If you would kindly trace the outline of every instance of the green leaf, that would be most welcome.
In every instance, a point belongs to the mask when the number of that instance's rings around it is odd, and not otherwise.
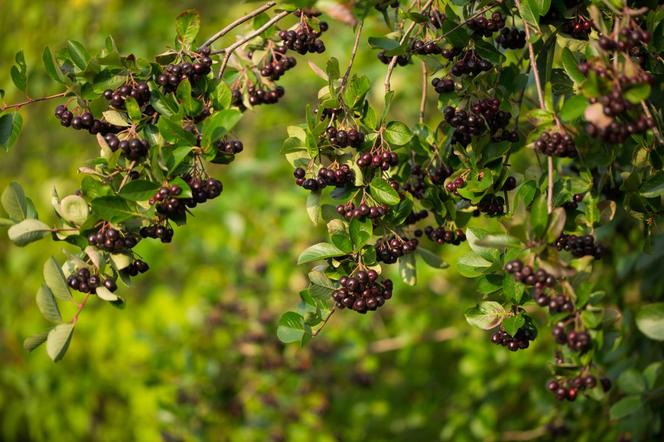
[[[303,316],[295,312],[286,312],[281,317],[278,324],[277,332],[277,336],[280,341],[284,343],[302,342],[303,339],[308,332],[305,328],[305,324]]]
[[[529,206],[533,200],[535,196],[537,187],[534,181],[530,180],[525,182],[519,186],[514,198],[515,204],[514,210],[516,210],[519,204],[523,203],[525,207]]]
[[[534,11],[537,11],[537,15],[539,15],[538,13],[537,0],[522,0],[521,3],[520,14],[523,20],[539,31],[539,19]]]
[[[15,56],[16,65],[11,68],[10,72],[12,81],[18,90],[25,92],[27,88],[27,68],[23,51],[22,51],[17,52]],[[2,98],[1,94],[0,98]]]
[[[131,123],[124,114],[114,110],[103,111],[102,114],[105,120],[109,123],[115,126],[124,127],[130,127]]]
[[[114,223],[120,223],[138,215],[135,211],[131,209],[127,201],[123,198],[111,196],[105,196],[92,200],[91,205],[93,213],[99,218],[107,220]]]
[[[43,276],[46,284],[56,298],[65,301],[70,301],[72,297],[64,275],[60,266],[54,258],[50,257],[44,264],[43,269]]]
[[[136,123],[140,122],[142,117],[142,113],[140,107],[138,103],[134,97],[129,96],[125,98],[125,105],[129,118]]]
[[[530,220],[532,230],[536,238],[541,238],[545,232],[548,224],[547,199],[546,194],[541,194],[539,198],[535,202],[532,207],[531,211],[531,215]]]
[[[123,198],[132,201],[146,201],[154,196],[161,186],[157,183],[145,180],[135,180],[128,183],[120,190],[119,195]]]
[[[637,104],[649,97],[651,90],[651,86],[647,83],[643,83],[633,87],[624,92],[624,97],[633,104]]]
[[[297,264],[302,264],[319,260],[345,255],[346,253],[336,247],[332,244],[322,242],[324,243],[319,243],[310,247],[300,254]]]
[[[354,247],[354,250],[358,250],[362,248],[371,238],[373,233],[373,226],[372,221],[368,218],[362,221],[358,218],[353,218],[350,223],[349,229],[350,237]]]
[[[192,94],[192,90],[191,85],[187,78],[179,83],[176,91],[176,95],[180,103],[187,113],[191,113],[193,108]]]
[[[53,53],[49,47],[46,47],[43,52],[42,57],[43,62],[47,72],[53,80],[63,84],[67,84],[68,80],[62,71]]]
[[[76,41],[68,40],[67,43],[67,49],[70,57],[74,64],[81,70],[85,70],[87,66],[90,59],[90,55],[84,46],[80,43]]]
[[[340,73],[339,62],[335,57],[331,57],[328,61],[326,65],[326,74],[330,83],[340,78]]]
[[[467,228],[466,233],[467,241],[471,249],[474,253],[491,262],[497,262],[499,259],[499,252],[491,242],[491,240],[486,244],[481,242],[489,235],[486,231],[478,228]]]
[[[318,225],[322,221],[321,200],[321,191],[313,191],[308,194],[306,202],[306,209],[310,219],[314,225]]]
[[[567,74],[574,82],[578,84],[583,83],[586,79],[582,72],[578,68],[578,62],[569,48],[563,48],[562,53],[562,64],[564,69]]]
[[[387,124],[384,132],[384,136],[386,141],[392,145],[401,146],[406,144],[412,139],[413,135],[407,126],[403,123],[399,121],[392,121]]]
[[[646,385],[649,390],[654,388],[661,373],[663,365],[662,361],[658,361],[652,363],[646,367],[643,372],[643,375],[646,381]]]
[[[444,269],[450,266],[437,254],[427,249],[418,246],[416,250],[417,254],[421,257],[424,262],[431,267],[437,269]]]
[[[369,45],[373,48],[378,48],[386,50],[392,50],[396,49],[400,47],[400,43],[396,40],[391,39],[383,37],[369,37],[368,41]]]
[[[553,210],[549,224],[547,230],[546,238],[548,243],[553,243],[563,232],[566,221],[566,212],[564,208],[558,207]]]
[[[74,329],[74,324],[69,323],[65,324],[60,324],[51,329],[47,338],[47,352],[50,358],[55,362],[59,361],[65,354],[69,346]]]
[[[393,189],[388,182],[378,176],[377,176],[370,182],[370,187],[371,195],[379,202],[389,205],[395,205],[399,203],[400,199],[399,195],[396,190]]]
[[[645,335],[653,340],[664,341],[664,303],[653,303],[642,306],[636,316],[636,323],[639,330]]]
[[[646,388],[646,382],[644,377],[641,372],[633,368],[632,368],[625,371],[619,376],[618,381],[618,385],[625,393],[630,394],[636,394],[643,393]]]
[[[586,109],[587,103],[586,98],[580,95],[575,95],[566,100],[560,113],[560,117],[562,121],[566,122],[570,122],[578,118],[583,115]]]
[[[519,239],[509,235],[505,234],[489,234],[481,238],[475,243],[479,246],[491,248],[518,248],[523,246],[523,243]]]
[[[475,278],[483,274],[492,266],[491,262],[476,254],[471,253],[461,257],[457,263],[457,269],[462,276],[470,278]]]
[[[204,147],[210,147],[212,143],[227,134],[242,118],[242,113],[236,109],[224,109],[209,116],[203,124],[201,145]]]
[[[413,286],[417,283],[416,274],[416,268],[415,255],[411,253],[402,256],[398,259],[399,267],[399,273],[403,281],[407,284]]]
[[[52,322],[57,323],[61,322],[62,318],[56,301],[54,296],[50,289],[46,285],[42,285],[38,291],[36,297],[36,302],[38,307],[44,318]]]
[[[89,209],[87,201],[79,195],[69,195],[62,199],[60,203],[60,215],[66,220],[76,225],[81,225],[85,223],[89,214]]]
[[[6,152],[15,144],[21,131],[23,124],[23,120],[19,112],[15,112],[13,113],[8,113],[0,116],[0,147],[4,148]]]
[[[100,286],[95,289],[95,292],[99,298],[105,301],[112,302],[119,300],[120,298],[112,292],[105,287],[104,286]]]
[[[648,198],[654,198],[659,197],[664,194],[664,171],[658,171],[656,174],[650,177],[641,185],[640,189],[640,193],[643,197]]]
[[[17,182],[12,182],[4,191],[0,200],[4,209],[10,218],[15,221],[23,221],[27,216],[27,205],[25,195],[22,187]]]
[[[614,404],[610,409],[610,415],[611,419],[617,420],[632,414],[639,410],[643,405],[641,397],[638,395],[631,395],[625,397],[619,401]]]
[[[25,350],[30,352],[45,342],[46,342],[48,336],[48,332],[44,332],[39,334],[31,336],[27,338],[23,341],[23,347]]]
[[[198,12],[193,9],[188,9],[179,14],[176,19],[176,29],[179,41],[181,42],[183,46],[188,47],[194,42],[199,32],[200,26],[200,17]]]
[[[8,233],[9,239],[14,242],[18,246],[23,246],[40,239],[47,233],[51,231],[51,228],[43,222],[33,219],[26,219],[14,225],[9,228]]]
[[[514,337],[518,330],[522,328],[525,324],[525,319],[522,314],[515,316],[510,316],[503,319],[502,325],[505,330],[510,336]]]
[[[516,281],[513,276],[508,274],[504,276],[503,283],[503,292],[505,299],[510,301],[516,304],[520,304],[522,300],[525,291],[525,287],[523,284]]]
[[[499,325],[506,315],[505,309],[503,307],[500,303],[493,301],[486,301],[465,311],[465,317],[468,323],[473,326],[486,330],[489,330]]]

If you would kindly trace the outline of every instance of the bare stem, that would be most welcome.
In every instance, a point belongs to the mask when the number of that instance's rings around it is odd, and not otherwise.
[[[134,159],[129,165],[127,170],[127,174],[124,176],[122,181],[120,185],[118,190],[121,190],[126,184],[129,178],[130,174],[129,172],[133,169],[136,164],[136,162]]]
[[[37,98],[30,98],[22,102],[13,104],[4,104],[0,105],[0,112],[3,112],[9,109],[19,109],[24,106],[39,102],[41,102],[66,96],[69,91],[65,91],[60,93],[48,96]]]
[[[241,17],[231,23],[216,33],[212,36],[200,46],[199,50],[205,48],[209,46],[217,40],[222,37],[235,28],[265,11],[275,6],[277,2],[271,1]]]
[[[232,54],[240,47],[261,34],[283,18],[291,13],[288,11],[284,11],[276,15],[262,26],[230,46],[224,49],[212,52],[212,54],[216,54],[225,53],[225,56],[223,60],[219,71],[218,78],[222,78],[227,65]]]
[[[339,90],[339,95],[343,92],[347,84],[357,52],[361,35],[363,29],[364,19],[358,25],[356,31],[354,43],[351,54],[351,57],[347,68],[342,79]]]
[[[642,108],[647,118],[648,118],[654,121],[654,119],[650,110],[648,106],[644,100],[642,100],[641,103]],[[653,127],[653,131],[657,139],[660,144],[664,144],[664,140],[657,126],[656,125]]]
[[[333,308],[332,309],[326,317],[323,322],[321,326],[315,331],[312,334],[313,337],[317,336],[320,333],[327,323],[336,310],[337,309]]]
[[[71,322],[74,326],[77,322],[80,314],[84,308],[88,301],[90,297],[90,293],[86,294],[83,300],[78,306],[77,310]]]
[[[427,68],[426,64],[423,60],[421,63],[422,81],[421,89],[422,87],[419,114],[419,121],[420,125],[424,125],[424,120],[426,107],[427,93],[428,82],[427,75]]]

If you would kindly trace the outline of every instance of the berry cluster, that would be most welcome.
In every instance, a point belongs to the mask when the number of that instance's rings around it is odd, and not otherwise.
[[[335,302],[336,307],[340,309],[347,308],[363,314],[369,311],[374,311],[385,303],[385,301],[392,297],[393,282],[389,279],[379,279],[378,273],[374,270],[360,270],[353,276],[342,276],[339,281],[341,287],[333,292],[332,296]]]
[[[182,200],[188,208],[193,208],[197,206],[197,204],[206,202],[219,196],[223,190],[222,182],[214,178],[204,177],[205,178],[193,177],[183,177],[189,186],[192,192],[192,197],[183,199]]]
[[[466,183],[465,182],[464,178],[460,176],[459,176],[454,179],[455,180],[450,180],[445,186],[445,188],[448,192],[459,195],[458,194],[457,190],[464,187]]]
[[[213,61],[209,56],[211,51],[209,47],[201,48],[199,53],[194,53],[191,62],[185,62],[177,64],[170,64],[165,67],[162,73],[157,76],[156,83],[162,86],[168,92],[176,90],[181,81],[187,79],[193,84],[211,72]]]
[[[578,331],[573,329],[567,332],[565,323],[558,323],[552,330],[552,334],[557,344],[566,344],[572,350],[578,352],[584,352],[589,349],[592,344],[592,341],[589,333],[584,330]]]
[[[443,79],[437,78],[433,78],[431,83],[435,90],[438,94],[454,92],[455,90],[455,84],[453,79],[448,77]]]
[[[429,214],[428,210],[423,209],[419,211],[411,211],[406,218],[403,223],[405,225],[410,225],[415,224],[420,221],[427,218]],[[418,229],[414,232],[416,237],[422,237],[422,231]]]
[[[644,133],[655,126],[655,120],[643,114],[639,114],[635,119],[630,116],[629,112],[633,106],[623,96],[621,90],[616,88],[608,95],[602,96],[599,100],[593,99],[590,100],[591,104],[597,102],[602,104],[603,113],[613,119],[604,129],[592,123],[588,123],[586,127],[586,131],[591,137],[600,138],[604,141],[614,144],[621,143],[630,135]],[[624,123],[618,121],[618,117],[625,121]]]
[[[512,336],[504,330],[499,330],[493,333],[490,339],[492,343],[508,348],[511,351],[515,352],[521,349],[525,349],[529,347],[529,342],[534,340],[537,335],[536,329],[529,324],[521,328]]]
[[[410,176],[403,186],[403,190],[410,193],[414,198],[421,199],[425,196],[426,186],[425,180],[426,174],[424,170],[421,166],[417,164],[412,164],[410,171]]]
[[[573,158],[577,156],[576,146],[572,137],[568,133],[552,132],[543,132],[540,136],[534,143],[534,146],[537,151],[545,155],[549,156],[566,157]]]
[[[576,17],[575,19],[564,22],[562,27],[562,31],[572,36],[573,38],[581,40],[587,40],[590,33],[592,29],[592,21],[586,19],[582,17]]]
[[[496,42],[504,48],[507,49],[520,49],[526,46],[526,39],[525,32],[516,28],[502,28],[496,40]]]
[[[571,201],[568,201],[564,203],[563,207],[566,209],[574,210],[578,208],[578,204],[583,201],[584,195],[580,193],[573,195],[573,196]]]
[[[133,97],[140,106],[144,105],[150,101],[150,90],[148,84],[142,81],[134,84],[128,83],[121,86],[114,90],[110,89],[105,90],[103,94],[104,98],[108,101],[111,106],[117,109],[123,109],[125,106],[125,100],[129,97]]]
[[[435,8],[431,8],[425,15],[428,19],[428,23],[432,26],[437,29],[441,29],[446,18],[446,14]]]
[[[455,76],[470,75],[468,76],[474,77],[483,72],[489,71],[493,67],[492,63],[479,57],[474,50],[464,51],[461,58],[452,67],[450,72]]]
[[[578,236],[574,235],[561,234],[556,240],[554,244],[555,248],[559,251],[565,250],[570,252],[574,257],[579,258],[585,256],[592,256],[596,259],[601,259],[604,253],[604,248],[601,244],[596,244],[593,235]]]
[[[386,263],[387,264],[392,264],[396,262],[400,256],[413,252],[417,247],[419,241],[415,238],[411,239],[398,237],[394,235],[388,238],[379,238],[376,243],[375,247],[376,249],[377,261]]]
[[[635,25],[633,28],[625,28],[620,31],[617,41],[607,36],[603,35],[600,36],[598,42],[601,49],[608,51],[616,51],[627,52],[633,55],[634,49],[639,47],[643,44],[649,43],[651,39],[650,33]]]
[[[589,374],[584,376],[576,376],[570,379],[564,378],[553,379],[547,382],[547,389],[554,394],[557,400],[561,401],[565,400],[574,401],[580,391],[594,388],[597,384],[597,380],[595,376]],[[611,386],[611,384],[607,377],[600,380],[602,387],[605,392],[609,390]]]
[[[227,154],[236,154],[242,152],[244,148],[242,141],[238,140],[229,140],[225,139],[223,140],[219,140],[214,143],[214,146],[217,150],[217,152]]]
[[[516,131],[506,130],[512,115],[508,112],[500,110],[500,100],[494,98],[481,100],[472,105],[470,111],[460,110],[450,106],[446,106],[443,110],[443,115],[446,121],[455,128],[452,138],[453,142],[457,142],[464,146],[470,144],[472,136],[478,136],[484,133],[489,128],[492,142],[508,141],[515,142],[519,139]]]
[[[285,89],[281,86],[276,86],[275,89],[269,90],[252,85],[248,87],[247,91],[249,103],[254,106],[265,104],[275,104],[285,95]],[[235,101],[233,104],[241,108]],[[241,94],[239,103],[242,104]]]
[[[102,286],[112,292],[117,290],[116,282],[112,279],[108,278],[103,280],[99,275],[91,274],[90,270],[86,267],[84,267],[79,269],[73,274],[68,277],[67,280],[69,287],[80,292],[89,294],[94,293],[96,288]]]
[[[367,217],[371,219],[376,219],[386,215],[389,209],[387,205],[368,206],[364,201],[358,206],[351,202],[345,204],[341,204],[336,207],[337,213],[345,218],[350,220],[355,218],[362,219]]]
[[[332,126],[331,126],[326,129],[326,134],[331,145],[335,147],[342,148],[350,146],[354,148],[360,148],[364,142],[365,138],[365,134],[355,128],[351,128],[347,130],[342,129],[338,129]]]
[[[326,186],[343,187],[354,183],[355,177],[353,172],[348,165],[344,164],[336,169],[326,168],[324,167],[318,170],[317,178],[313,178],[305,179],[306,171],[302,168],[299,167],[294,170],[294,175],[296,184],[308,190],[316,191],[325,188]]]
[[[389,150],[384,150],[381,152],[377,152],[373,153],[367,152],[362,153],[357,161],[357,165],[361,167],[365,167],[384,170],[385,171],[390,169],[390,167],[398,165],[398,156],[396,153]]]
[[[171,243],[174,233],[173,229],[168,225],[160,225],[157,224],[141,227],[140,232],[141,237],[146,238],[160,239],[161,243]]]
[[[186,208],[183,199],[177,198],[182,192],[181,186],[176,185],[170,186],[162,186],[157,192],[149,201],[149,205],[155,205],[157,213],[167,218],[174,219],[180,218],[186,215]]]
[[[298,26],[296,30],[283,30],[278,33],[286,48],[294,51],[302,55],[309,53],[323,53],[326,49],[323,41],[319,38],[323,32],[324,32],[329,28],[326,22],[320,22],[319,27],[320,31],[314,31],[306,22],[301,22]]]
[[[412,53],[422,55],[432,55],[441,54],[442,50],[440,46],[434,41],[425,41],[418,39],[414,39],[411,44],[411,49]]]
[[[429,171],[429,177],[432,183],[438,185],[443,184],[445,180],[451,176],[453,172],[450,168],[443,164],[442,164],[437,167]]]
[[[490,216],[499,216],[504,215],[505,211],[505,201],[502,196],[498,196],[494,194],[486,194],[480,201],[477,206],[480,213],[484,213]]]
[[[275,47],[273,57],[263,65],[260,71],[261,76],[266,77],[273,81],[277,81],[289,70],[296,66],[297,62],[294,57],[286,56],[284,54],[287,48],[283,47]]]
[[[397,64],[400,66],[405,66],[409,64],[411,59],[411,53],[407,53],[405,54],[401,54],[397,56]],[[390,63],[393,57],[388,55],[385,50],[379,52],[377,57],[382,63],[386,65]]]
[[[535,272],[530,265],[524,265],[522,261],[518,260],[512,260],[505,265],[505,271],[513,275],[516,280],[527,285],[534,286],[536,289],[546,287],[553,287],[556,281],[555,278],[543,269],[539,269]]]
[[[546,292],[546,288],[541,286],[536,286],[533,293],[533,298],[538,305],[542,307],[548,307],[550,315],[564,312],[569,313],[573,313],[575,309],[572,300],[567,296],[562,294],[548,295]]]
[[[64,105],[57,105],[55,112],[55,116],[59,119],[62,126],[65,127],[71,127],[76,130],[87,129],[90,134],[107,133],[117,130],[114,126],[105,121],[97,119],[88,111],[84,112],[80,116],[76,116]]]
[[[466,240],[466,236],[462,229],[448,230],[441,226],[435,228],[432,226],[427,226],[424,230],[425,235],[432,241],[440,245],[445,244],[459,245]]]
[[[467,25],[474,33],[484,37],[490,37],[495,32],[505,27],[505,20],[500,12],[497,11],[492,13],[491,18],[487,18],[483,16],[476,17],[468,20]]]
[[[136,138],[120,140],[116,134],[112,133],[108,133],[104,137],[105,140],[110,149],[114,152],[120,149],[128,159],[137,161],[147,156],[149,149],[147,141]]]
[[[123,273],[132,277],[147,272],[149,269],[149,265],[145,262],[141,260],[133,260],[129,265],[129,266],[122,270]]]
[[[97,232],[89,235],[88,240],[89,244],[103,250],[113,253],[117,253],[131,249],[136,246],[139,240],[136,236],[130,233],[126,233],[124,234],[120,231],[110,227],[104,227]]]

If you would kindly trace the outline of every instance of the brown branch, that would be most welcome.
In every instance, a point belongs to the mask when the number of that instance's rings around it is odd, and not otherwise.
[[[363,29],[364,19],[358,25],[356,32],[354,43],[351,54],[351,57],[347,68],[342,79],[339,90],[340,95],[344,90],[348,81],[353,64],[355,59],[359,44],[360,38]]]
[[[261,34],[271,27],[273,25],[291,13],[288,11],[284,11],[276,15],[262,26],[230,46],[224,49],[212,52],[212,54],[216,54],[225,53],[225,56],[223,60],[219,71],[218,78],[222,78],[226,67],[232,54],[240,47]]]
[[[235,28],[265,11],[275,6],[277,2],[271,1],[258,8],[239,18],[222,29],[216,33],[212,36],[200,46],[199,51],[204,48],[208,47],[217,40],[222,37]]]
[[[9,109],[19,109],[24,106],[39,102],[47,101],[53,99],[64,97],[70,91],[67,91],[48,96],[37,98],[30,98],[22,102],[13,104],[4,104],[0,105],[0,112],[3,112]]]
[[[419,114],[419,121],[420,125],[424,125],[424,120],[426,107],[427,93],[428,84],[427,73],[427,68],[426,64],[423,60],[421,63],[422,83],[421,87],[422,87],[420,103]]]
[[[458,336],[458,329],[451,327],[439,329],[431,333],[420,337],[414,337],[400,336],[378,340],[370,344],[368,348],[368,353],[381,353],[398,350],[407,346],[418,343],[433,342],[442,342],[451,340]]]
[[[77,310],[71,322],[74,326],[77,322],[80,314],[84,308],[88,301],[90,297],[90,293],[86,294],[83,300],[78,306]]]

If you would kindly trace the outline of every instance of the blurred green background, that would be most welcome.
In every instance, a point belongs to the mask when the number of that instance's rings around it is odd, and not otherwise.
[[[48,328],[34,303],[45,258],[59,255],[64,244],[45,241],[23,249],[11,245],[3,232],[0,246],[0,440],[9,441],[156,441],[224,440],[235,441],[333,441],[526,440],[549,437],[543,426],[549,421],[563,422],[560,408],[543,388],[553,347],[546,331],[529,351],[512,354],[489,343],[488,335],[467,325],[462,312],[480,299],[472,284],[457,276],[454,268],[435,272],[421,265],[417,288],[396,285],[395,298],[381,311],[364,317],[345,311],[335,315],[322,333],[307,348],[285,347],[276,341],[275,330],[279,314],[298,303],[298,292],[306,286],[307,266],[296,267],[297,255],[310,244],[321,240],[323,232],[312,226],[305,212],[306,193],[292,183],[291,168],[279,153],[287,124],[297,124],[304,117],[304,104],[313,102],[321,83],[300,56],[298,67],[283,78],[287,97],[277,106],[261,106],[244,118],[237,133],[247,148],[231,166],[212,170],[225,184],[223,197],[198,208],[186,227],[177,230],[173,244],[143,241],[137,249],[152,268],[130,289],[121,289],[128,305],[123,312],[95,302],[84,310],[68,354],[62,362],[53,365],[42,348],[29,355],[22,348],[22,339]],[[174,41],[174,17],[184,8],[197,8],[203,17],[202,36],[208,36],[255,5],[231,1],[134,1],[108,0],[30,1],[0,0],[0,87],[7,90],[6,102],[21,101],[10,84],[9,71],[15,52],[24,49],[30,72],[30,94],[35,97],[59,91],[40,67],[43,47],[58,48],[67,38],[81,41],[94,52],[111,33],[123,52],[149,58]],[[16,148],[0,156],[0,187],[18,180],[33,199],[42,218],[50,219],[50,192],[55,185],[61,195],[75,192],[80,179],[75,170],[97,154],[93,137],[61,128],[52,114],[55,103],[48,102],[24,108],[25,130]],[[588,400],[566,406],[566,423],[577,440],[616,440],[617,429],[607,427],[606,409]],[[415,65],[397,71],[394,82],[400,98],[394,112],[412,120],[417,115],[419,87],[419,68]],[[347,62],[354,32],[348,25],[334,22],[325,42],[329,52],[309,58],[323,67],[328,55]],[[378,100],[384,68],[369,50],[359,55],[357,70],[375,79]],[[445,259],[453,264],[467,246],[441,249]],[[384,31],[378,22],[369,25],[366,36]]]

